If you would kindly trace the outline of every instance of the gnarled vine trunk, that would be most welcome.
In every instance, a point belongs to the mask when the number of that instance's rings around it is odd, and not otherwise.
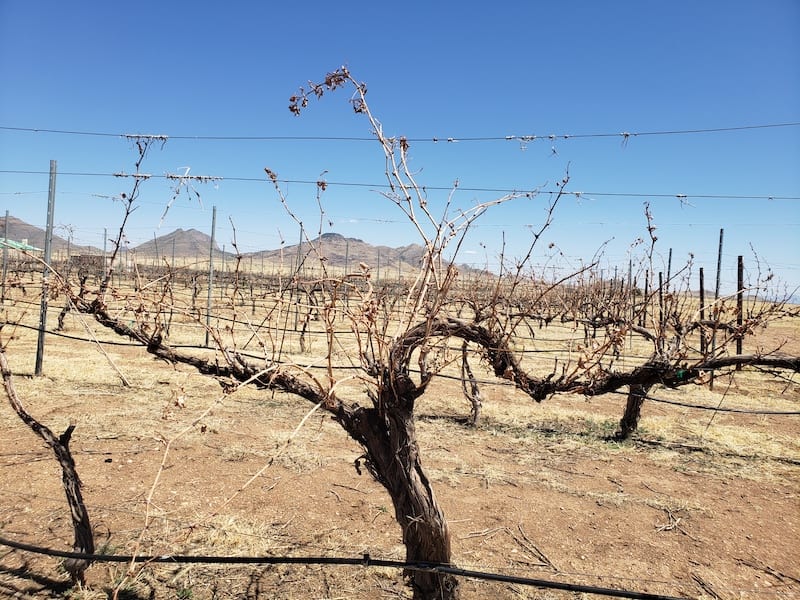
[[[391,390],[386,390],[375,402],[375,407],[365,408],[356,406],[351,408],[341,407],[338,418],[344,427],[367,450],[363,460],[371,474],[385,487],[392,499],[396,518],[401,528],[406,552],[406,561],[412,561],[449,564],[451,559],[450,535],[446,520],[421,465],[413,415],[414,393],[406,397],[398,396]],[[458,581],[453,575],[408,569],[405,574],[411,583],[415,600],[453,600],[458,598]]]
[[[651,387],[649,384],[630,384],[629,391],[624,414],[620,421],[619,428],[615,435],[616,438],[621,440],[628,439],[633,432],[637,429],[642,405]]]

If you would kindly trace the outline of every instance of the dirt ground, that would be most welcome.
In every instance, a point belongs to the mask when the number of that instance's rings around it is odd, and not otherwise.
[[[455,564],[466,569],[691,598],[732,599],[800,598],[800,417],[716,413],[646,401],[639,435],[624,444],[610,439],[624,406],[624,396],[552,398],[538,405],[517,393],[507,382],[483,385],[484,416],[476,429],[463,424],[469,409],[455,381],[441,380],[418,403],[418,431],[424,464],[450,524]],[[153,359],[140,350],[122,346],[105,348],[131,384],[125,387],[100,351],[64,338],[48,339],[44,377],[32,377],[34,340],[23,331],[6,348],[17,390],[28,411],[58,434],[74,422],[73,450],[100,553],[174,554],[332,556],[404,559],[404,550],[387,493],[366,474],[359,476],[353,466],[361,450],[328,415],[316,411],[298,428],[312,407],[297,398],[246,389],[224,398],[216,381]],[[409,594],[398,569],[315,566],[148,565],[127,572],[127,564],[97,563],[88,570],[86,587],[71,589],[57,559],[0,547],[0,597],[17,598],[129,598],[403,598]],[[0,536],[67,551],[71,546],[71,528],[57,463],[41,441],[16,417],[5,398],[0,405]],[[800,410],[798,387],[746,375],[731,386],[720,380],[712,393],[700,387],[653,391],[653,395],[677,401],[789,411]],[[461,579],[463,598],[576,598],[585,596],[514,584]]]

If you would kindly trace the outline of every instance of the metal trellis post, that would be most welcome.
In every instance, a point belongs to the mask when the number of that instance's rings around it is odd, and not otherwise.
[[[53,228],[53,220],[55,200],[56,172],[56,161],[51,159],[50,163],[49,186],[47,214],[47,221],[44,245],[44,264],[42,284],[42,293],[40,313],[40,319],[35,366],[35,376],[41,376],[43,363],[44,343],[49,290],[49,273],[51,257],[51,251]]]
[[[215,239],[216,217],[216,206],[213,206],[212,215],[212,219],[211,236],[209,254],[209,268],[208,281],[207,304],[206,326],[205,341],[205,346],[208,347],[210,339],[211,314],[212,306],[212,296],[214,269],[214,253]]]

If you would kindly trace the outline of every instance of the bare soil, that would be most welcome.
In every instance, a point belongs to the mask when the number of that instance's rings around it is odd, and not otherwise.
[[[621,444],[611,438],[624,406],[625,396],[551,398],[539,405],[517,393],[507,382],[482,386],[486,400],[482,422],[473,429],[463,422],[469,410],[456,381],[440,379],[418,404],[418,432],[425,466],[450,523],[455,564],[466,569],[693,598],[735,599],[800,598],[800,445],[798,417],[716,413],[646,401],[638,436]],[[297,398],[245,389],[225,397],[216,381],[153,359],[140,349],[106,345],[106,351],[131,384],[126,388],[100,352],[84,342],[48,337],[44,377],[33,377],[35,334],[20,330],[6,348],[19,395],[29,411],[57,434],[76,423],[72,446],[100,552],[111,554],[175,554],[327,556],[405,558],[389,495],[366,474],[358,475],[354,466],[361,450],[328,415],[316,411],[297,429],[312,408]],[[400,570],[329,566],[137,565],[97,563],[88,570],[86,587],[72,589],[57,559],[0,547],[0,596],[12,598],[235,598],[399,598],[408,596]],[[62,550],[71,548],[71,526],[56,460],[4,401],[0,406],[0,536]],[[653,391],[653,395],[677,401],[773,410],[800,410],[798,387],[748,375],[732,382],[717,380],[713,393],[699,386]],[[463,598],[571,598],[584,596],[520,585],[462,579]],[[78,324],[67,332],[85,337]]]

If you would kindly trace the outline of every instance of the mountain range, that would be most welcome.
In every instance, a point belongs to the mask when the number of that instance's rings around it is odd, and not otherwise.
[[[312,262],[317,260],[311,246],[316,248],[329,265],[339,267],[353,267],[363,262],[373,268],[390,267],[406,269],[416,269],[424,253],[424,246],[413,244],[396,248],[372,245],[357,238],[349,238],[337,233],[325,233],[310,242],[285,246],[281,248],[243,254],[243,258],[259,261],[292,263],[309,252]],[[204,257],[208,255],[211,242],[210,236],[195,229],[179,229],[126,250],[142,257],[160,256],[181,258],[188,257]],[[40,248],[44,247],[45,231],[9,215],[7,224],[0,218],[0,240],[4,237],[4,226],[8,229],[7,239],[15,241],[25,241],[29,244]],[[103,250],[90,246],[74,245],[67,239],[54,233],[51,244],[53,252],[69,251],[71,255],[82,254],[98,254]],[[222,251],[215,243],[214,256],[222,256]],[[234,253],[224,252],[229,257],[233,257]]]

